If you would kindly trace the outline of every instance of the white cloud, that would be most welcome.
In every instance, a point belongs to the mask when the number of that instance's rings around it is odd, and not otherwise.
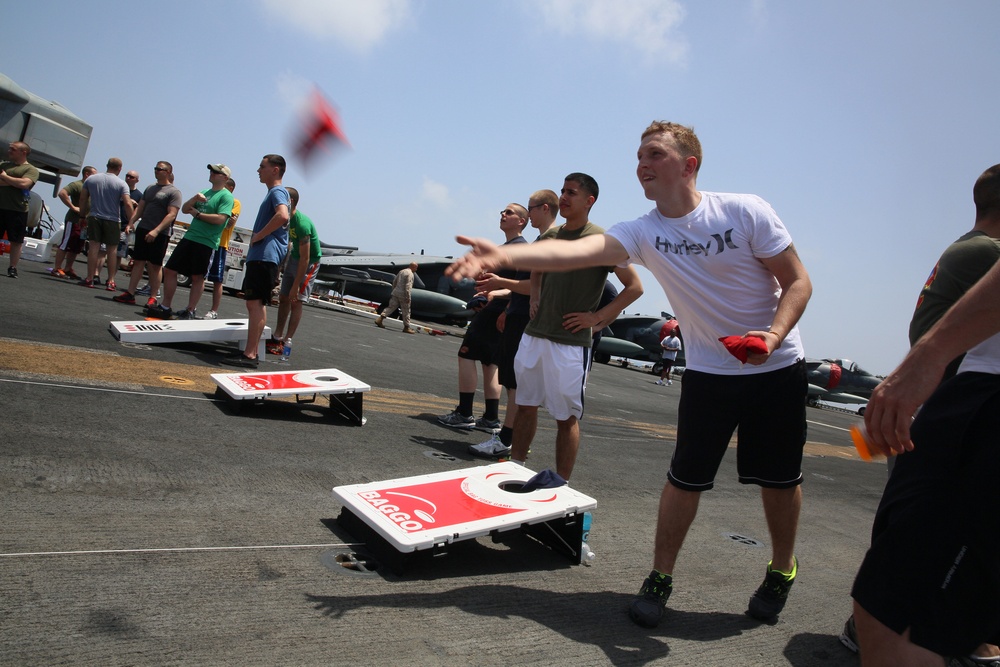
[[[288,111],[301,112],[306,106],[309,99],[309,95],[315,84],[302,76],[286,70],[278,74],[275,82],[278,99],[288,107]]]
[[[365,52],[378,43],[389,33],[405,24],[411,16],[411,0],[259,0],[264,9],[274,16],[283,19],[298,29],[322,39],[334,39],[355,52]]]
[[[650,60],[661,61],[665,58],[668,63],[680,65],[684,64],[688,50],[687,41],[676,31],[687,13],[679,0],[541,0],[532,0],[525,6],[540,9],[544,20],[553,28],[565,34],[583,34],[600,40],[621,43],[640,52]]]
[[[438,183],[424,176],[421,199],[434,205],[441,208],[448,208],[451,204],[451,198],[448,187],[444,184]]]

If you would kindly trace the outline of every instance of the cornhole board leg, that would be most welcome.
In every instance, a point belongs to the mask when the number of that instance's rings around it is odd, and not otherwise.
[[[363,393],[359,392],[354,393],[334,394],[329,394],[330,410],[330,415],[332,419],[338,416],[346,419],[360,426],[366,425],[367,419],[363,415]]]
[[[379,563],[383,565],[398,576],[405,574],[418,559],[443,555],[447,552],[445,544],[429,551],[402,552],[397,549],[387,540],[371,528],[348,508],[343,507],[336,521],[353,537],[364,544],[364,550]]]

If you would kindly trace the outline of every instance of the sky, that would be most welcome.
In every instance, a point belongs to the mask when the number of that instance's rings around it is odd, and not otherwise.
[[[170,3],[64,2],[3,3],[6,31],[0,71],[29,91],[63,105],[94,126],[85,162],[101,168],[112,155],[140,173],[140,189],[152,183],[155,161],[170,161],[185,199],[208,186],[208,162],[230,165],[248,225],[265,192],[255,173],[263,154],[280,153],[290,160],[284,183],[300,189],[300,209],[315,221],[322,241],[369,250],[454,255],[464,251],[453,239],[459,233],[500,239],[499,212],[510,201],[523,204],[536,189],[560,190],[565,175],[579,170],[595,176],[601,190],[590,220],[605,227],[650,211],[634,172],[641,131],[654,119],[693,125],[705,150],[697,187],[706,191],[754,193],[769,201],[788,228],[815,288],[800,328],[809,358],[847,358],[876,373],[888,373],[907,352],[907,327],[918,292],[943,249],[975,223],[971,189],[981,171],[1000,161],[1000,86],[998,82],[1000,1],[728,0],[502,0],[487,3],[455,0],[176,0]],[[336,105],[350,145],[306,166],[295,163],[292,140],[303,102],[315,85]],[[640,268],[646,292],[628,313],[658,314],[672,308],[651,274]],[[57,217],[65,211],[46,184],[39,185]]]

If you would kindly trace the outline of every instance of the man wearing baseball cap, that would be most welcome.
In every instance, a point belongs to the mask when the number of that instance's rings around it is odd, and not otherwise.
[[[172,299],[176,290],[178,273],[187,275],[192,279],[187,309],[176,314],[177,319],[195,319],[198,302],[204,289],[205,279],[224,229],[232,213],[233,205],[233,195],[225,186],[232,172],[225,164],[208,164],[210,188],[200,192],[183,204],[181,212],[193,217],[188,230],[175,248],[164,268],[164,297],[162,303],[147,308],[149,316],[170,319],[175,315],[171,309]]]

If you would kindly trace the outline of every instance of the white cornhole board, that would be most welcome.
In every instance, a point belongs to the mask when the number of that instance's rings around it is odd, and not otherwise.
[[[267,398],[295,396],[299,402],[312,403],[317,395],[329,395],[331,412],[343,415],[363,426],[366,421],[363,412],[363,393],[371,390],[369,385],[337,369],[294,370],[269,372],[217,373],[210,376],[218,386],[217,395],[227,398],[231,407],[238,409],[240,401],[262,401]],[[312,395],[312,399],[302,399],[299,397]]]
[[[108,328],[120,342],[147,343],[171,343],[217,341],[239,341],[245,346],[249,319],[238,319],[196,320],[167,320],[111,321]],[[258,357],[263,359],[266,353],[265,342],[271,337],[271,328],[265,325],[258,346]]]
[[[582,533],[582,513],[596,508],[596,500],[567,486],[520,493],[514,491],[535,475],[533,471],[510,461],[490,465],[384,481],[335,487],[332,494],[345,506],[338,520],[350,532],[358,532],[368,539],[367,545],[377,551],[383,541],[400,555],[426,550],[440,551],[450,543],[521,528],[535,527],[531,534],[568,555],[578,564]],[[383,550],[380,555],[399,565],[404,560]]]

